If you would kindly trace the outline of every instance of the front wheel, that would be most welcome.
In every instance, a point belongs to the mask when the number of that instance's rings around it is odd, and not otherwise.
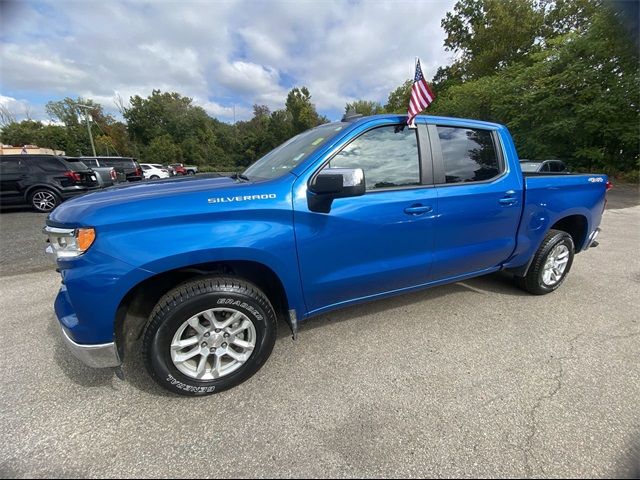
[[[558,288],[564,281],[571,268],[573,262],[575,249],[572,237],[567,232],[556,230],[550,230],[536,253],[526,276],[522,277],[516,277],[516,282],[519,287],[535,295],[543,295],[552,292]]]
[[[161,178],[157,175],[153,175],[149,178],[152,180],[158,179]]]
[[[200,396],[220,392],[242,383],[258,371],[268,358],[274,346],[276,335],[276,315],[266,296],[254,284],[231,277],[201,278],[184,284],[167,293],[158,303],[154,309],[144,333],[143,354],[148,371],[161,386],[178,394],[190,396]]]

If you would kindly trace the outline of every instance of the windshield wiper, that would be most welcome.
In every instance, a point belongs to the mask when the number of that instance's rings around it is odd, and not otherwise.
[[[238,179],[241,180],[249,182],[251,180],[247,176],[239,172],[234,172],[230,177],[230,178],[238,180]]]

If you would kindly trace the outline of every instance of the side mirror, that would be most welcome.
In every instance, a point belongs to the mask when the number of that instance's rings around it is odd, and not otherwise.
[[[337,168],[327,168],[319,172],[310,182],[307,195],[309,210],[322,213],[329,213],[333,200],[337,198],[342,198],[360,196],[365,193],[366,188],[364,171],[359,168],[355,169]]]

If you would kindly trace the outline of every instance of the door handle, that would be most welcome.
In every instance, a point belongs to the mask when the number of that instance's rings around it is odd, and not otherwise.
[[[517,203],[518,199],[513,196],[517,193],[513,190],[508,190],[510,191],[505,192],[505,197],[501,198],[499,201],[500,204],[505,205],[512,205]]]
[[[404,208],[404,212],[411,215],[419,215],[430,212],[434,209],[430,206],[421,205],[417,204],[410,207]]]

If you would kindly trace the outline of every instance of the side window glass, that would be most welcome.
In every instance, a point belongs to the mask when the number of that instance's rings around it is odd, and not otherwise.
[[[0,173],[5,174],[12,174],[19,173],[26,170],[21,164],[20,160],[15,158],[2,158],[0,155]]]
[[[491,131],[487,130],[456,127],[437,126],[442,151],[446,180],[446,184],[453,183],[474,182],[488,180],[499,175],[501,171],[499,162]]]
[[[401,129],[395,126],[384,126],[366,132],[351,142],[346,147],[333,157],[330,163],[326,168],[362,168],[365,176],[367,190],[420,185],[420,174],[418,148],[416,130],[407,128]]]
[[[56,158],[32,158],[29,162],[32,167],[35,167],[41,171],[51,173],[64,172],[68,170],[64,163]]]
[[[542,172],[550,172],[550,164],[547,162],[546,164],[545,162],[540,170]]]

